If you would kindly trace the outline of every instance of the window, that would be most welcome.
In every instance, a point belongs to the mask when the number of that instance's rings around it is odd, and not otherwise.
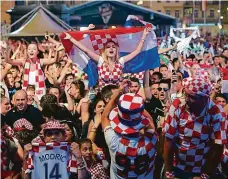
[[[157,10],[157,12],[161,12],[161,10]]]
[[[210,14],[209,17],[214,18],[214,10],[210,10]]]
[[[166,10],[166,14],[169,15],[171,14],[171,11],[170,10]]]
[[[198,15],[198,10],[195,10],[194,13],[194,17],[196,17],[197,19]]]
[[[204,11],[202,11],[202,18],[204,18]]]
[[[180,0],[176,0],[174,1],[178,3],[179,1]]]
[[[166,0],[167,3],[170,3],[170,0]]]
[[[157,0],[158,3],[162,2],[160,1],[162,0]]]
[[[179,10],[175,10],[175,17],[178,18],[180,17],[180,11]]]

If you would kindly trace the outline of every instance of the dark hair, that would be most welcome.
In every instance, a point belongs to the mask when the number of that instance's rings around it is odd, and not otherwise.
[[[65,81],[69,76],[73,76],[74,79],[74,74],[70,73],[71,74],[66,74],[65,77]]]
[[[79,80],[75,81],[73,81],[72,84],[76,86],[74,87],[77,87],[79,90],[80,96],[83,97],[85,96],[85,85],[83,81]]]
[[[168,69],[167,65],[163,64],[159,67],[159,72],[161,68],[164,67]]]
[[[168,84],[169,90],[171,87],[171,83],[170,79],[163,79],[161,80],[160,80],[159,84],[163,83]]]
[[[41,112],[44,117],[50,118],[52,117],[57,120],[60,120],[59,115],[58,117],[59,105],[55,103],[46,103],[48,104],[44,104],[42,108],[42,112]]]
[[[149,81],[149,85],[150,87],[155,84],[159,84],[158,85],[161,83],[157,82]]]
[[[20,131],[15,132],[15,133],[16,140],[17,138],[22,147],[27,144],[30,143],[31,143],[31,142],[34,138],[38,136],[39,132],[39,128],[38,130],[37,128],[32,130],[24,129]]]
[[[215,59],[215,58],[219,58],[219,56],[217,55],[212,58],[213,62]]]
[[[58,89],[60,95],[61,93],[61,89],[57,86],[52,86],[48,89],[48,93],[49,93],[51,89]]]
[[[100,93],[98,93],[94,99],[92,103],[90,103],[89,109],[90,113],[90,117],[93,118],[95,116],[95,112],[94,111],[96,107],[96,105],[97,105],[99,101],[103,101],[105,103],[104,99],[102,98]]]
[[[173,67],[175,63],[178,62],[179,59],[178,58],[174,58],[172,62]]]
[[[225,99],[226,103],[227,101],[227,100],[226,96],[222,93],[219,93],[215,95],[215,99],[218,97]]]
[[[54,63],[58,69],[59,68],[61,67],[61,63],[60,62],[56,62]]]
[[[138,82],[136,83],[140,84],[139,79],[135,77],[130,77],[130,81],[134,82]]]
[[[77,130],[77,124],[73,121],[65,120],[61,120],[60,123],[63,124],[67,124],[71,131],[72,135],[71,141],[69,142],[74,142],[78,141],[79,138]]]
[[[162,73],[158,72],[155,72],[151,75],[157,75],[160,80],[162,79]]]
[[[80,150],[82,145],[82,144],[87,143],[91,144],[92,147],[92,141],[89,139],[81,139],[78,141]]]
[[[118,89],[118,86],[116,85],[108,85],[104,87],[103,87],[101,91],[101,95],[102,99],[108,98],[112,96],[112,90],[114,89]]]
[[[192,60],[196,57],[195,56],[194,54],[190,54],[187,58],[191,58]]]
[[[15,70],[19,71],[19,67],[14,65],[10,68],[12,69],[16,69]]]
[[[47,104],[52,103],[56,103],[57,105],[57,97],[54,95],[50,94],[46,94],[42,96],[40,102],[40,106],[43,108],[44,105]]]

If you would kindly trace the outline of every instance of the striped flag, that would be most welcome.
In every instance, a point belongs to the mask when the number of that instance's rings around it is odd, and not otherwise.
[[[75,39],[79,41],[83,44],[88,48],[98,54],[100,54],[102,49],[104,48],[104,44],[108,41],[113,41],[117,43],[119,48],[120,57],[127,55],[134,51],[137,47],[140,40],[142,36],[144,28],[117,28],[115,29],[100,30],[84,31],[73,31],[75,32],[69,31],[68,33]],[[157,40],[154,31],[150,31],[152,32],[146,37],[142,51],[133,59],[124,65],[123,73],[136,73],[150,69],[156,68],[160,65],[157,46]],[[91,59],[83,52],[75,46],[68,40],[64,40],[65,34],[63,33],[60,37],[67,53],[68,53],[74,63],[86,73],[87,73],[89,82],[89,87],[95,86],[98,79],[97,64]]]

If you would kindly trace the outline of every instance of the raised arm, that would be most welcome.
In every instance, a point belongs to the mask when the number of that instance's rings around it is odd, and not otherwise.
[[[11,51],[7,51],[6,62],[12,65],[19,66],[17,65],[22,65],[23,67],[25,60],[26,59],[15,59],[20,50],[21,44],[19,44],[19,45],[15,52],[12,56],[12,58],[11,56],[9,60],[10,52]]]
[[[96,53],[89,49],[81,43],[73,38],[72,37],[70,34],[66,33],[64,34],[66,35],[64,39],[69,40],[80,49],[84,52],[92,59],[98,63],[99,57],[100,56],[96,54]]]
[[[43,63],[43,65],[47,65],[52,64],[56,62],[56,57],[52,58],[52,55],[53,49],[51,49],[49,50],[49,54],[48,58],[42,59]]]
[[[115,92],[112,96],[110,100],[106,106],[102,114],[101,119],[101,124],[103,129],[106,129],[104,128],[110,125],[109,115],[111,111],[115,106],[118,99],[118,98],[122,92],[125,86],[127,86],[127,81],[129,80],[124,80],[120,85],[119,89],[115,91]]]
[[[144,88],[145,96],[146,100],[150,100],[152,97],[152,96],[149,83],[149,70],[146,70],[144,76]]]
[[[142,38],[141,39],[136,49],[131,53],[130,54],[123,57],[124,59],[124,63],[126,63],[131,60],[141,52],[145,41],[146,36],[151,32],[151,28],[145,28],[143,32]]]

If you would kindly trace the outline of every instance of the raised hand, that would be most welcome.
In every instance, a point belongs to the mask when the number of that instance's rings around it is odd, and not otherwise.
[[[65,37],[64,38],[65,40],[69,40],[71,37],[71,35],[65,32]]]
[[[93,29],[95,28],[95,25],[93,24],[89,24],[88,28],[90,29],[88,30]]]
[[[143,36],[146,36],[151,32],[152,28],[151,27],[147,27],[144,29]]]

